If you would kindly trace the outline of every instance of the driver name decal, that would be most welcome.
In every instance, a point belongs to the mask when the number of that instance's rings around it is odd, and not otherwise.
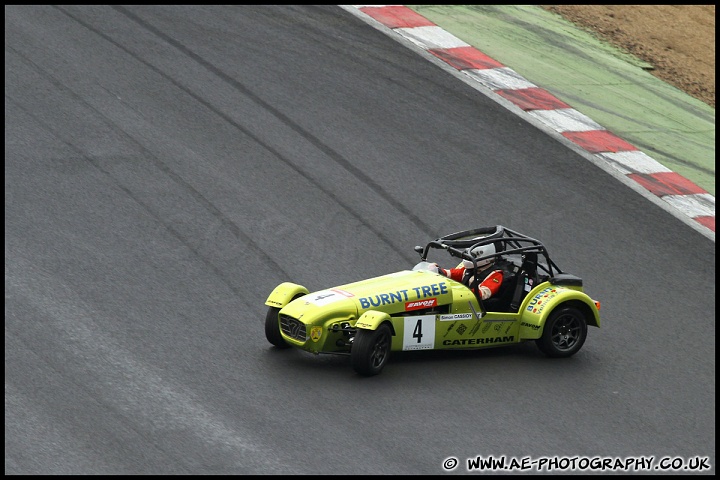
[[[462,314],[450,314],[440,315],[439,318],[440,321],[445,321],[466,320],[471,320],[472,318],[472,314],[470,313],[464,313]]]

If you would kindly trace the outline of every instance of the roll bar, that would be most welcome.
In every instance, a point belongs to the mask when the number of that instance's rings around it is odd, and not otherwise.
[[[480,260],[506,255],[532,253],[536,253],[544,258],[547,268],[541,264],[537,266],[551,277],[564,272],[550,259],[546,248],[540,241],[528,236],[500,225],[496,225],[457,232],[446,235],[429,242],[424,247],[416,246],[415,251],[419,253],[422,261],[426,261],[430,249],[444,249],[453,257],[472,261],[475,268]],[[496,253],[477,257],[472,254],[472,250],[479,246],[491,244],[496,243]]]

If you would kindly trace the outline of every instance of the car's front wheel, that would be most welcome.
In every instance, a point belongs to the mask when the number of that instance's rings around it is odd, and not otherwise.
[[[576,308],[572,307],[562,307],[552,312],[545,324],[542,337],[536,341],[539,348],[543,353],[550,357],[568,357],[573,355],[578,352],[584,343],[587,335],[587,322],[584,314]]]
[[[387,362],[390,354],[391,344],[391,330],[385,323],[373,331],[360,329],[356,332],[351,351],[351,360],[353,368],[358,374],[366,376],[371,376],[379,374]]]
[[[265,324],[265,332],[267,340],[273,345],[278,348],[284,349],[292,347],[283,338],[280,331],[279,314],[280,309],[276,307],[269,307],[266,315]]]

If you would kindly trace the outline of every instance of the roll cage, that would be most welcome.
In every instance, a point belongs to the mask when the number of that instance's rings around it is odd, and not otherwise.
[[[509,260],[518,267],[518,272],[526,274],[549,278],[564,273],[551,259],[545,247],[540,241],[523,234],[500,225],[496,225],[451,233],[427,243],[424,247],[416,246],[415,251],[419,253],[423,262],[427,261],[427,257],[433,249],[444,250],[452,256],[462,260],[470,260],[473,264],[473,275],[478,271],[478,262],[485,259],[492,258]],[[472,252],[475,248],[489,244],[495,244],[496,250],[494,254],[479,256],[475,256]],[[469,285],[478,299],[479,304],[485,309],[479,295],[476,285]],[[516,298],[510,308],[516,308]]]

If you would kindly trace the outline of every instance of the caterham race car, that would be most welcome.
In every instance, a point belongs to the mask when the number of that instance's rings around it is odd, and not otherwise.
[[[414,268],[311,293],[303,286],[288,282],[282,283],[273,290],[266,301],[268,309],[265,321],[266,339],[277,348],[298,348],[314,354],[334,354],[349,355],[354,369],[359,375],[370,376],[381,373],[393,351],[472,349],[495,347],[533,340],[541,351],[549,357],[568,357],[578,352],[586,340],[588,326],[600,327],[600,304],[584,293],[582,279],[561,270],[551,259],[545,246],[539,241],[500,225],[451,233],[416,248],[421,260]],[[503,280],[499,290],[491,297],[484,300],[479,288],[480,275],[467,275],[468,280],[457,281],[438,273],[437,263],[428,262],[430,253],[448,255],[466,266],[469,273],[479,273],[481,266],[490,260],[503,269]],[[478,249],[489,244],[494,248]],[[491,253],[477,255],[480,250]]]

